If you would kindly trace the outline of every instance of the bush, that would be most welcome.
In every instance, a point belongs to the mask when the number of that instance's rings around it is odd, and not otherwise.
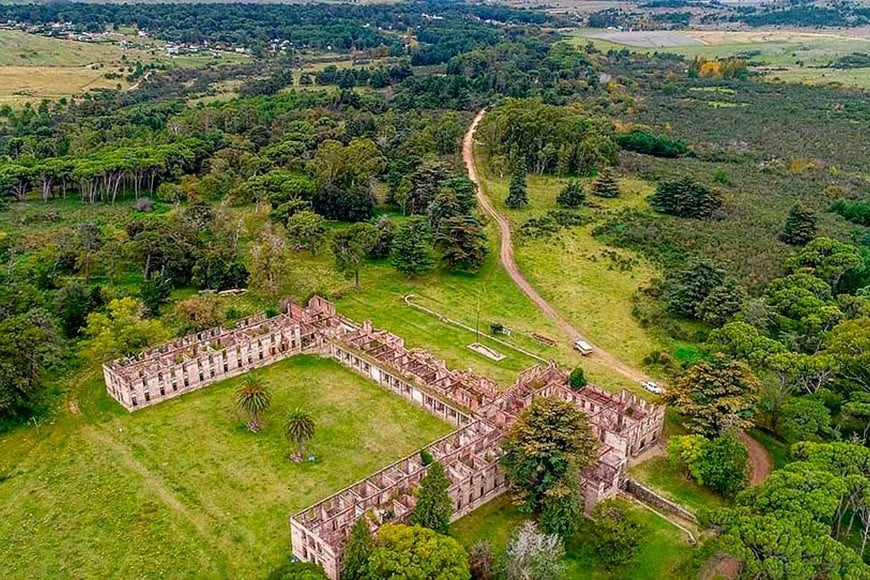
[[[689,147],[682,141],[656,135],[643,130],[633,130],[629,132],[621,134],[617,136],[617,142],[622,149],[652,156],[667,158],[674,158],[689,154]]]
[[[581,184],[577,181],[571,181],[566,185],[558,195],[555,202],[562,207],[567,208],[575,208],[584,204],[586,195]]]
[[[315,564],[307,562],[291,562],[280,565],[269,573],[266,580],[328,580],[327,575],[321,567]]]
[[[569,385],[572,389],[577,390],[581,389],[587,385],[588,383],[585,377],[585,374],[583,368],[578,366],[573,369],[570,374],[569,379]]]

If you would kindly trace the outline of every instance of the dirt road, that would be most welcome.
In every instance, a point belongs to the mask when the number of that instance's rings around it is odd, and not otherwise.
[[[500,232],[500,262],[512,280],[536,305],[544,314],[558,325],[573,340],[583,340],[592,344],[549,304],[523,276],[516,263],[512,246],[512,236],[509,219],[498,212],[483,191],[476,172],[473,154],[474,133],[478,124],[485,114],[485,110],[481,110],[477,115],[467,131],[463,141],[463,157],[469,177],[477,186],[477,199],[482,208],[498,225]],[[590,356],[608,367],[638,383],[647,378],[645,374],[627,365],[611,354],[596,347]]]
[[[473,120],[463,139],[463,157],[469,179],[477,185],[477,198],[481,208],[497,223],[500,233],[500,250],[499,259],[502,266],[514,282],[542,312],[563,330],[573,340],[582,340],[591,343],[547,302],[525,278],[520,271],[516,263],[513,250],[510,223],[507,217],[499,213],[484,192],[477,175],[473,152],[474,136],[475,131],[486,111],[482,109]],[[762,445],[744,433],[740,434],[749,451],[752,470],[751,480],[754,485],[764,480],[772,469],[770,457]],[[605,366],[636,382],[644,381],[648,378],[644,373],[626,364],[610,353],[596,346],[590,356]]]

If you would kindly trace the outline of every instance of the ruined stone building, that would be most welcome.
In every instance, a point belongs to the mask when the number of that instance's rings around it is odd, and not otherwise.
[[[503,433],[535,396],[554,396],[574,405],[588,417],[589,423],[601,442],[597,460],[578,475],[586,510],[590,510],[599,500],[615,496],[622,482],[628,459],[657,442],[663,429],[664,408],[641,399],[626,390],[616,395],[590,385],[576,391],[568,387],[568,373],[553,364],[535,366],[522,372],[513,385],[502,391],[494,382],[470,372],[449,369],[445,363],[424,350],[406,348],[403,339],[387,331],[374,329],[369,321],[359,324],[336,313],[334,305],[321,297],[313,297],[306,308],[289,301],[282,303],[281,314],[274,317],[256,316],[240,320],[233,329],[217,328],[171,342],[133,358],[117,360],[103,366],[108,394],[132,411],[303,352],[316,353],[333,359],[458,428],[453,433],[428,445],[427,450],[445,467],[452,484],[449,490],[456,520],[507,490],[507,482],[498,465]],[[417,453],[401,460],[290,517],[293,554],[300,559],[321,564],[331,579],[339,578],[344,546],[354,521],[363,516],[373,530],[388,521],[403,521],[415,505],[414,491],[427,470]]]

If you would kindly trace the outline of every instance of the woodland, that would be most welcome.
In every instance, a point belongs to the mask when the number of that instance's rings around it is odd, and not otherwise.
[[[65,20],[87,32],[133,26],[165,41],[249,47],[255,56],[247,62],[148,70],[134,90],[99,89],[69,98],[0,107],[0,408],[0,520],[0,555],[13,577],[72,574],[62,560],[46,559],[49,542],[19,532],[57,519],[51,480],[30,500],[21,493],[54,460],[49,443],[128,446],[131,479],[170,461],[117,433],[139,429],[107,397],[98,378],[101,364],[177,337],[277,308],[280,298],[323,295],[361,320],[371,315],[463,368],[481,368],[505,386],[532,358],[512,358],[502,365],[478,361],[458,345],[472,340],[415,312],[399,313],[400,296],[417,293],[445,313],[565,365],[586,367],[590,380],[612,389],[626,384],[565,348],[553,350],[510,328],[556,333],[498,271],[498,232],[480,208],[462,160],[462,138],[476,113],[486,107],[473,145],[484,192],[510,220],[520,265],[553,303],[593,291],[586,267],[602,273],[607,306],[569,316],[599,342],[668,387],[659,401],[669,405],[666,450],[639,470],[649,485],[698,513],[698,547],[665,521],[622,501],[602,505],[588,520],[577,517],[576,505],[555,500],[590,448],[564,434],[559,412],[536,417],[568,447],[554,446],[552,478],[449,526],[443,519],[444,482],[435,475],[417,526],[392,525],[376,538],[358,535],[350,578],[385,577],[409,557],[425,576],[443,569],[449,578],[694,577],[725,557],[736,559],[745,578],[870,577],[866,546],[870,531],[870,181],[870,97],[862,89],[761,82],[736,57],[703,63],[671,54],[646,54],[573,45],[559,32],[567,17],[488,4],[415,2],[371,5],[77,4],[0,5],[0,19],[37,26]],[[282,539],[259,540],[260,518],[239,531],[209,511],[217,524],[191,519],[213,552],[160,553],[157,562],[188,576],[209,561],[208,573],[316,579],[321,572],[288,564]],[[345,397],[323,384],[324,400],[290,398],[313,409],[331,477],[342,471],[341,438],[366,439],[363,430],[343,432]],[[748,431],[766,447],[777,468],[764,482],[750,487],[747,450],[736,435]],[[816,12],[799,3],[782,9],[755,8],[739,16],[747,23],[816,22]],[[389,410],[387,431],[412,420],[429,436],[445,427],[404,411],[353,383],[370,406]],[[137,542],[179,515],[137,513],[125,505],[106,517],[142,527],[127,539]],[[91,575],[136,570],[130,555],[114,547],[107,562],[78,553],[73,560]],[[394,447],[349,459],[357,477],[384,454],[397,457],[426,440],[407,435]],[[213,394],[197,393],[190,401],[212,417],[201,433],[221,433],[216,418],[232,415]],[[346,381],[327,363],[304,361],[269,371],[275,387],[315,367]],[[193,421],[178,404],[167,404],[150,429]],[[264,516],[269,498],[284,508],[309,500],[277,491],[247,515]],[[514,475],[528,466],[513,439],[504,465]],[[315,470],[304,493],[342,484]],[[243,429],[209,437],[230,442],[242,463]],[[866,10],[845,5],[833,9],[850,23],[866,17]],[[239,557],[235,542],[262,544],[248,560]],[[83,542],[110,543],[91,522]],[[281,459],[267,477],[270,482],[289,475]],[[586,434],[585,419],[571,417],[570,433]],[[170,483],[145,493],[158,505]],[[273,52],[273,40],[287,39],[293,49]],[[424,542],[434,550],[430,559],[413,550]]]

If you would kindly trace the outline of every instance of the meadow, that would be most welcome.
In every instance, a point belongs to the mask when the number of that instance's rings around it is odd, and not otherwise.
[[[77,377],[84,385],[69,398],[66,408],[37,425],[0,435],[0,556],[6,577],[136,577],[157,576],[256,577],[280,563],[289,553],[288,515],[450,432],[451,427],[329,360],[300,355],[261,370],[272,389],[273,401],[263,432],[250,434],[235,408],[234,389],[240,379],[232,379],[130,415],[107,396],[100,377]],[[313,414],[318,430],[309,447],[317,461],[298,464],[291,462],[282,432],[283,415],[298,406]]]
[[[159,63],[174,67],[195,67],[218,63],[242,62],[246,57],[225,54],[219,61],[205,54],[170,56],[164,53],[165,43],[118,34],[112,37],[111,42],[83,42],[58,38],[51,38],[16,30],[1,29],[0,34],[0,105],[22,106],[26,103],[36,104],[43,99],[51,100],[82,94],[92,89],[128,89],[135,84],[124,78],[135,63]],[[144,48],[122,48],[119,44],[120,39],[145,44]],[[109,72],[122,74],[121,78],[110,79],[105,76]]]
[[[690,59],[696,57],[714,59],[738,56],[748,59],[752,69],[764,75],[766,80],[814,84],[838,84],[870,89],[870,68],[838,69],[827,67],[836,58],[853,54],[870,52],[870,40],[862,30],[841,34],[761,30],[739,31],[705,31],[663,32],[659,31],[617,32],[583,29],[574,33],[574,42],[580,44],[592,41],[602,50],[627,48],[640,52],[668,52],[682,55]]]

